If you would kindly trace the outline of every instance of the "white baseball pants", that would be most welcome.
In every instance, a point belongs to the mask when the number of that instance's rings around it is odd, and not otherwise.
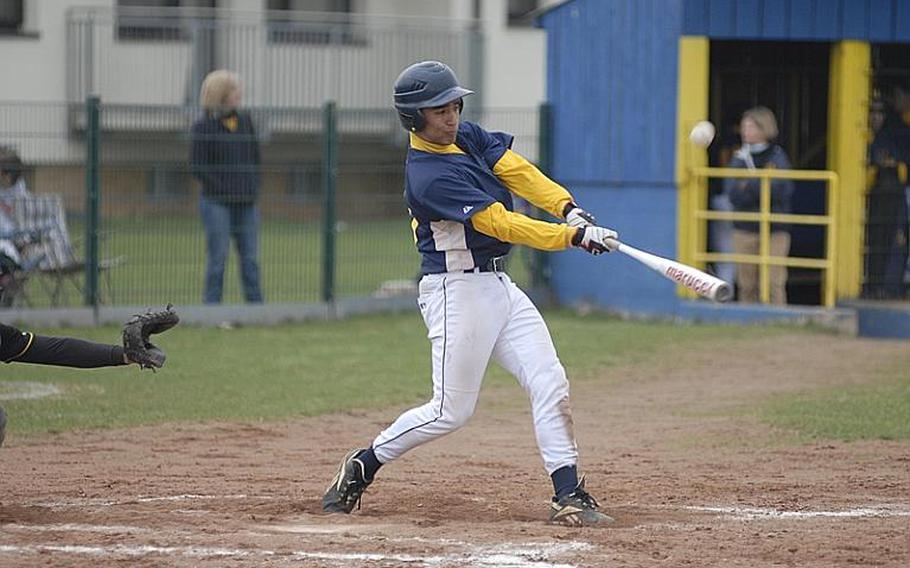
[[[416,446],[453,432],[465,424],[474,412],[483,378],[491,356],[515,377],[529,395],[537,443],[548,475],[562,467],[577,464],[577,450],[569,401],[569,388],[564,369],[558,358],[546,325],[536,307],[505,273],[486,272],[482,273],[450,273],[425,275],[419,283],[419,304],[432,346],[433,397],[428,403],[405,412],[373,441],[373,449],[380,462],[389,463]]]

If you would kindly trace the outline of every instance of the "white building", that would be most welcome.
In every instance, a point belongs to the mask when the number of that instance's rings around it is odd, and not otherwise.
[[[544,99],[545,41],[544,32],[530,25],[530,12],[555,0],[6,0],[0,3],[0,114],[0,144],[15,145],[27,162],[73,161],[83,156],[77,135],[84,126],[84,114],[79,108],[89,94],[98,95],[105,106],[103,127],[113,131],[181,131],[191,119],[201,77],[214,67],[237,69],[243,79],[246,106],[285,111],[280,123],[264,124],[264,130],[318,128],[318,108],[331,99],[342,109],[389,109],[391,84],[400,69],[415,60],[436,58],[447,61],[456,69],[462,82],[479,93],[468,105],[473,108],[534,110]],[[514,131],[520,139],[537,134],[535,121],[511,119],[506,111],[486,116],[497,123],[487,126]],[[388,127],[386,115],[380,122],[360,121],[353,127],[373,134]],[[532,158],[536,148],[523,148]]]

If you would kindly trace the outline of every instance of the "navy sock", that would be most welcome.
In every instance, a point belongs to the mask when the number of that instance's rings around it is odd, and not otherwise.
[[[377,458],[372,448],[372,447],[361,452],[357,457],[364,465],[365,472],[364,472],[366,480],[371,482],[374,478],[377,471],[381,468],[382,464]]]
[[[553,472],[551,476],[555,492],[556,498],[559,499],[573,492],[579,484],[576,465],[571,465],[560,468]]]

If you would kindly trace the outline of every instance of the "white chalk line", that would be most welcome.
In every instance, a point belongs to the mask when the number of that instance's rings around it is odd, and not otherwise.
[[[274,554],[270,551],[254,551],[208,547],[169,547],[146,545],[119,545],[97,546],[75,545],[0,545],[0,553],[10,553],[14,554],[55,552],[96,556],[146,556],[150,555],[183,556],[202,558],[209,557],[244,557],[249,556],[255,552],[267,555]]]
[[[192,501],[197,500],[273,500],[273,496],[254,496],[243,494],[213,495],[196,494],[182,494],[167,496],[141,496],[116,500],[92,498],[32,503],[36,506],[54,508],[79,507],[89,506],[100,507],[110,507],[140,503]]]
[[[15,523],[0,525],[0,530],[5,531],[36,532],[82,532],[106,534],[141,533],[150,533],[154,531],[144,527],[131,526],[125,525],[96,525],[76,523],[49,524],[43,525]]]
[[[244,494],[214,495],[193,494],[180,494],[182,495],[164,496],[142,496],[138,497],[133,501],[143,503],[161,501],[180,501],[191,500],[238,499],[246,499],[269,500],[274,498],[270,496],[251,496]]]
[[[2,381],[0,384],[0,400],[23,400],[43,398],[60,394],[62,392],[60,388],[53,384],[30,381]]]
[[[792,511],[769,508],[721,506],[694,506],[684,507],[688,510],[715,513],[737,520],[760,520],[764,519],[781,520],[802,520],[822,518],[839,518],[843,519],[858,518],[910,517],[910,505],[902,504],[885,504],[881,505],[861,507],[835,511],[814,511],[808,510]]]
[[[494,547],[477,547],[472,551],[442,555],[387,554],[373,553],[341,553],[304,551],[280,552],[264,549],[238,549],[213,547],[130,545],[87,546],[83,545],[0,545],[0,554],[26,554],[57,553],[103,557],[175,556],[197,558],[237,558],[285,556],[300,559],[327,561],[342,564],[352,562],[395,562],[429,567],[436,566],[485,566],[505,568],[575,568],[574,564],[556,563],[550,561],[551,557],[590,549],[592,545],[582,542],[563,543],[513,543],[501,544]]]
[[[295,523],[291,524],[286,524],[268,525],[264,528],[271,532],[298,534],[340,534],[350,532],[362,527],[353,527],[349,525],[329,525],[307,524],[300,524]],[[389,525],[369,525],[370,528],[374,530]]]
[[[730,518],[740,520],[773,519],[853,518],[910,517],[910,504],[897,503],[865,506],[835,511],[817,511],[805,510],[793,511],[771,508],[727,506],[647,506],[648,508],[665,509],[677,509],[718,514]],[[141,495],[131,498],[116,500],[94,498],[33,503],[34,506],[57,508],[94,506],[99,507],[108,507],[128,505],[139,503],[197,501],[216,500],[275,500],[274,496],[264,495],[230,494],[222,495],[200,494],[180,494],[176,495],[152,496]],[[286,523],[267,526],[271,530],[276,532],[326,534],[350,531],[350,525],[340,525],[335,527],[308,523]],[[180,512],[204,514],[204,511],[180,509]]]

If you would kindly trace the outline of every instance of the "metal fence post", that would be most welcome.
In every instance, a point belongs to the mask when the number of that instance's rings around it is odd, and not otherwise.
[[[324,302],[331,303],[335,300],[336,234],[336,195],[337,173],[337,146],[336,105],[334,101],[327,101],[323,108],[323,178],[324,206],[323,249],[323,266],[322,297]]]
[[[85,284],[85,305],[95,307],[96,321],[99,298],[99,246],[98,242],[99,234],[99,216],[100,186],[99,179],[100,157],[99,147],[100,133],[100,97],[96,95],[89,95],[86,100],[86,196],[85,213],[86,217]]]
[[[552,128],[551,120],[552,108],[550,104],[545,102],[540,105],[538,112],[538,168],[545,174],[549,176],[552,165]],[[533,260],[531,274],[531,281],[533,289],[543,289],[549,286],[549,257],[545,251],[533,249],[532,254]],[[536,208],[537,218],[546,218],[547,213]]]

